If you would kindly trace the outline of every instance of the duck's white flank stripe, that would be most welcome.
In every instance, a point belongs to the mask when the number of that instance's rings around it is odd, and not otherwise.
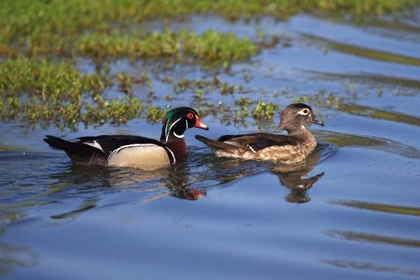
[[[112,151],[109,157],[112,156],[112,155],[117,153],[123,149],[127,148],[140,147],[160,147],[154,144],[128,144],[130,145],[125,145],[118,148]]]
[[[174,154],[171,149],[165,147],[165,149],[171,153],[173,160],[173,164],[177,163],[176,162],[176,158]]]
[[[92,142],[84,142],[82,143],[90,146],[91,146],[100,150],[103,152],[104,152],[104,151],[99,143],[94,140],[92,144]]]
[[[248,144],[245,146],[250,149],[253,153],[257,153],[256,152],[253,148],[253,147]]]

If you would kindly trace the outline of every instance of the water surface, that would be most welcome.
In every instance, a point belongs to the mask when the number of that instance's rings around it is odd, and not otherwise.
[[[411,279],[420,277],[420,211],[418,199],[420,190],[420,114],[418,109],[420,82],[420,24],[417,11],[410,19],[385,19],[361,25],[299,14],[286,22],[268,20],[227,22],[220,18],[195,16],[169,27],[175,29],[185,28],[198,32],[213,28],[255,38],[258,31],[289,37],[290,45],[264,50],[250,61],[233,64],[230,74],[196,66],[176,66],[180,77],[192,79],[216,75],[225,81],[237,84],[244,83],[244,73],[248,74],[248,97],[261,96],[284,107],[297,97],[333,94],[341,100],[338,110],[314,98],[307,101],[324,120],[326,127],[309,127],[319,141],[316,151],[303,163],[296,166],[282,166],[259,162],[217,159],[193,135],[197,133],[212,137],[228,133],[255,132],[259,126],[251,121],[246,126],[228,125],[209,115],[202,119],[211,131],[188,130],[185,137],[190,148],[188,161],[166,169],[150,172],[131,169],[84,167],[72,165],[64,153],[50,149],[42,140],[44,133],[71,139],[83,135],[131,133],[158,138],[161,127],[136,120],[122,127],[108,126],[81,128],[77,133],[55,129],[28,129],[15,122],[3,123],[0,129],[0,274],[8,279],[174,279],[216,279],[300,279],[304,278],[385,279]],[[111,68],[116,72],[139,73],[142,67],[156,67],[147,62],[128,63],[119,60]],[[173,106],[194,104],[194,92],[186,92],[172,100]],[[224,96],[216,92],[205,96],[209,102],[231,102],[241,95]],[[155,93],[165,96],[172,91],[172,86],[155,80],[153,84]],[[140,86],[132,90],[141,99],[146,97]],[[269,123],[263,129],[274,133],[277,123]],[[82,63],[81,69],[91,72],[92,65]],[[151,23],[147,28],[160,30],[159,23]]]

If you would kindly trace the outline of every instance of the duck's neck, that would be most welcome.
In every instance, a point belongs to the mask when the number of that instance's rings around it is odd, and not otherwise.
[[[317,144],[317,142],[315,138],[310,131],[309,131],[305,128],[301,128],[303,129],[289,133],[289,136],[293,136],[300,144],[302,146],[303,146],[306,153],[309,154],[314,150]]]
[[[187,152],[187,148],[185,140],[182,138],[177,138],[179,139],[174,139],[167,142],[166,145],[172,152],[174,154],[176,161],[177,162],[181,161],[186,158]]]

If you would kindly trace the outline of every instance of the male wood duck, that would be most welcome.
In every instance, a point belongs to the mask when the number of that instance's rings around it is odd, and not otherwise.
[[[291,164],[299,162],[306,158],[314,149],[317,144],[316,140],[312,134],[303,126],[308,123],[312,123],[324,126],[323,122],[316,119],[310,106],[302,103],[296,103],[290,105],[283,110],[281,114],[281,121],[279,127],[280,130],[286,130],[289,135],[281,135],[266,133],[256,133],[237,135],[226,135],[214,140],[198,135],[194,137],[205,144],[214,152],[216,156],[224,157],[239,158],[247,160],[253,160],[274,161],[286,164]]]
[[[44,141],[49,144],[52,148],[64,150],[74,163],[89,165],[115,166],[120,167],[135,167],[147,170],[155,169],[171,165],[185,158],[187,153],[187,147],[184,138],[184,133],[186,129],[194,127],[206,130],[208,130],[208,126],[202,123],[196,111],[188,107],[179,107],[168,111],[164,119],[160,141],[140,136],[128,135],[103,135],[92,137],[82,137],[69,141],[53,136],[47,135]]]

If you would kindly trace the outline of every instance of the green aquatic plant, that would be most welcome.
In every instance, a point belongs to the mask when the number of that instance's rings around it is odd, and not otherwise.
[[[311,104],[318,107],[323,107],[337,109],[340,105],[342,101],[343,98],[338,96],[337,94],[332,92],[328,92],[324,90],[320,90],[320,91],[314,93],[314,94],[299,96],[301,97],[293,98],[292,101],[294,103],[298,103],[298,102]]]
[[[74,130],[80,122],[86,125],[98,125],[109,122],[116,124],[122,124],[133,118],[146,116],[149,121],[156,122],[162,118],[166,103],[158,103],[163,99],[196,104],[204,114],[212,114],[227,122],[236,120],[253,119],[257,121],[270,121],[278,108],[270,102],[255,99],[247,95],[238,100],[235,94],[243,95],[256,90],[245,88],[243,84],[224,81],[218,76],[189,80],[182,75],[174,74],[180,64],[198,65],[202,71],[233,76],[238,74],[232,66],[237,61],[248,61],[263,49],[289,45],[291,39],[276,34],[268,35],[259,30],[255,40],[215,30],[203,30],[202,34],[184,30],[174,31],[167,28],[171,20],[183,20],[185,15],[198,14],[220,15],[228,19],[251,18],[258,20],[258,16],[265,15],[283,19],[300,12],[311,12],[344,13],[352,15],[380,14],[396,11],[419,4],[419,0],[367,0],[363,1],[321,0],[308,1],[276,0],[272,1],[256,0],[203,1],[131,0],[68,0],[28,1],[2,0],[0,4],[0,114],[2,120],[20,119],[31,124],[69,126]],[[298,99],[318,106],[337,107],[341,100],[333,92],[321,92],[312,95],[302,96]],[[141,73],[135,74],[115,71],[113,63],[118,59],[155,65],[149,72],[142,67]],[[419,65],[414,59],[375,52],[364,54],[369,58],[413,65]],[[81,59],[89,66],[95,66],[94,72],[83,73],[76,63]],[[360,49],[349,49],[339,45],[328,44],[329,48],[350,53],[359,53]],[[160,93],[156,83],[173,85],[173,92]],[[157,18],[162,25],[153,31],[144,23]],[[252,71],[241,71],[245,85],[253,79]],[[145,101],[137,98],[135,83],[141,84]],[[209,94],[220,94],[223,101],[209,102]],[[112,98],[108,96],[111,90]]]
[[[212,1],[208,0],[195,1],[191,0],[177,1],[157,0],[153,1],[143,0],[99,0],[93,1],[73,0],[61,1],[57,0],[43,1],[25,1],[3,0],[1,4],[0,15],[2,26],[6,27],[3,32],[10,38],[17,34],[23,35],[38,34],[77,34],[86,30],[97,29],[107,30],[109,26],[116,25],[123,27],[157,18],[166,19],[172,17],[193,14],[219,14],[231,18],[236,18],[259,15],[270,15],[275,17],[284,18],[299,12],[315,9],[331,12],[345,11],[352,14],[380,14],[386,12],[394,12],[418,4],[417,0],[366,0],[362,1],[354,0],[317,0],[311,1],[275,0],[271,1],[257,0],[249,0],[245,2],[240,0],[231,0],[227,1],[219,0]]]
[[[13,61],[7,60],[0,65],[0,113],[3,120],[15,119],[19,118],[31,124],[39,123],[46,124],[53,123],[60,127],[69,127],[74,129],[77,123],[82,122],[86,125],[104,123],[109,121],[115,124],[122,124],[133,118],[140,116],[144,106],[137,98],[130,95],[122,99],[122,97],[106,99],[100,94],[112,85],[109,77],[103,77],[96,74],[84,75],[77,71],[72,64],[64,62],[54,63],[44,58],[42,59],[19,57]],[[123,73],[118,73],[116,79],[127,82],[127,76]]]
[[[279,106],[271,102],[265,103],[267,102],[258,101],[256,105],[252,110],[252,116],[255,120],[260,121],[270,121],[272,120],[275,113],[279,111]]]
[[[418,0],[366,0],[362,1],[354,0],[345,1],[339,0],[324,0],[304,1],[282,0],[267,1],[261,0],[249,0],[245,2],[238,0],[195,1],[191,0],[177,1],[158,0],[154,1],[142,0],[95,0],[91,1],[75,0],[26,1],[2,0],[0,6],[0,55],[12,57],[23,53],[34,56],[41,54],[56,54],[62,56],[74,55],[74,43],[78,43],[78,49],[97,55],[103,55],[104,50],[113,50],[114,54],[120,52],[118,45],[128,48],[133,52],[139,51],[129,47],[137,44],[138,37],[132,34],[117,34],[128,29],[141,30],[141,24],[152,19],[164,19],[164,23],[173,18],[193,14],[218,14],[230,19],[235,19],[254,16],[267,15],[278,18],[285,19],[296,13],[318,10],[330,13],[345,13],[358,15],[390,13],[420,4]],[[222,57],[231,57],[232,53],[226,53],[222,50],[215,51],[215,45],[210,42],[221,38],[216,34],[206,34],[196,46],[197,56],[208,57],[215,53]],[[152,44],[147,44],[145,52],[154,54],[161,53],[170,54],[177,48],[172,43],[171,38],[161,37],[157,33],[150,40],[157,40],[158,44],[164,42],[168,44],[154,48]],[[105,49],[103,44],[96,47],[92,45],[93,39],[107,41]],[[274,37],[270,40],[260,41],[268,46],[275,44],[279,38]]]
[[[225,34],[217,32],[213,30],[206,30],[202,35],[198,36],[194,33],[183,31],[181,32],[181,36],[183,44],[183,52],[194,56],[194,58],[202,60],[219,61],[217,60],[227,61],[238,60],[246,58],[256,54],[257,50],[257,46],[247,38],[238,38],[232,33]]]
[[[161,121],[165,117],[166,111],[166,110],[158,108],[159,107],[149,106],[148,107],[146,113],[147,119],[152,123],[157,123]]]
[[[125,73],[118,73],[116,77],[119,89],[123,92],[129,94],[131,93],[131,86],[133,78]]]
[[[232,33],[224,34],[213,30],[209,30],[198,36],[194,33],[185,31],[177,32],[166,30],[160,33],[156,32],[141,34],[134,32],[128,34],[115,30],[110,34],[106,34],[98,32],[84,35],[76,42],[76,46],[81,55],[89,57],[101,58],[108,57],[130,57],[134,58],[151,57],[171,57],[177,61],[188,59],[189,56],[195,60],[212,61],[225,61],[238,60],[250,57],[257,52],[257,48],[256,44],[246,38],[238,38]]]

